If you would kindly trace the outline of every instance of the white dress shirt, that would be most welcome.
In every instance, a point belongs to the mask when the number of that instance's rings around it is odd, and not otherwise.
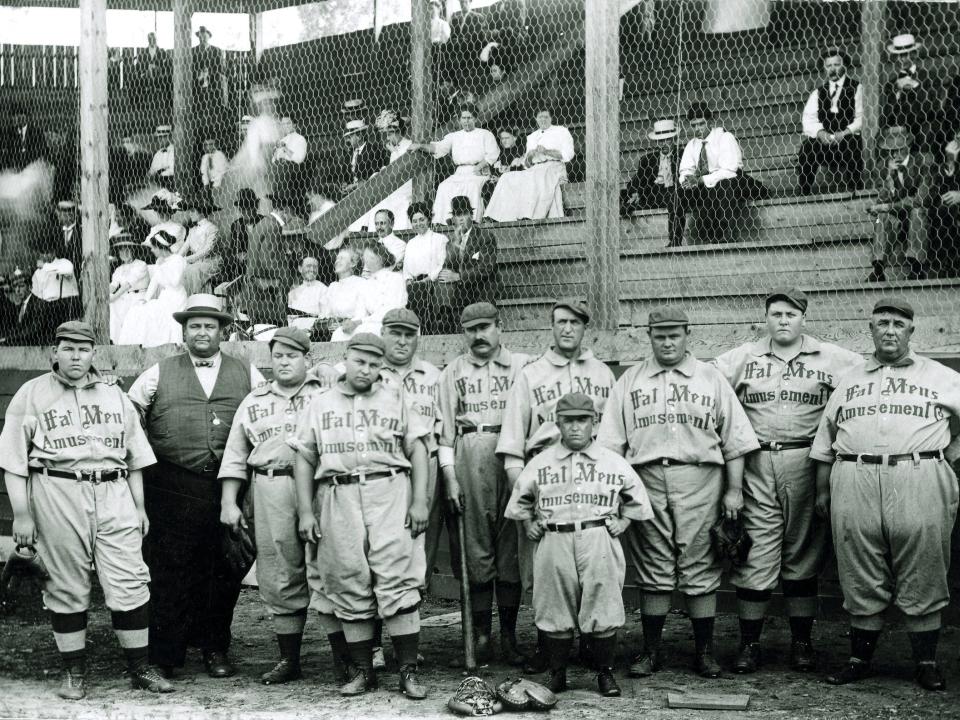
[[[406,243],[392,232],[388,235],[379,239],[379,242],[390,251],[394,258],[397,265],[405,261]]]
[[[449,241],[448,236],[428,230],[422,234],[414,236],[407,244],[403,270],[404,280],[411,280],[424,275],[431,280],[437,280],[446,258],[446,248]]]
[[[802,131],[805,136],[815,138],[820,130],[824,127],[818,118],[819,102],[819,87],[809,95],[802,113]],[[852,133],[859,134],[862,128],[863,114],[862,83],[856,89],[854,98],[855,108],[854,120],[847,127]],[[833,114],[838,112],[837,104],[840,92],[845,84],[846,75],[838,80],[830,82],[828,89],[831,99],[831,106],[830,110]]]
[[[742,167],[743,161],[741,148],[735,136],[719,126],[712,129],[704,141],[694,137],[687,143],[680,161],[678,172],[681,183],[687,178],[696,174],[702,145],[706,142],[706,152],[709,170],[702,178],[705,187],[711,188],[721,181],[734,178]]]
[[[174,174],[174,147],[172,143],[166,147],[159,150],[154,154],[149,171],[150,176],[159,175],[163,177],[172,177]]]
[[[159,364],[154,364],[146,370],[135,380],[128,393],[128,397],[138,408],[145,409],[149,408],[154,401],[160,377]],[[187,352],[194,364],[198,361],[214,363],[211,367],[194,367],[197,378],[205,394],[209,398],[216,384],[222,362],[222,357],[220,352],[209,358],[198,358]],[[255,387],[265,382],[265,378],[255,366],[250,364],[250,377],[251,387]]]
[[[288,293],[288,307],[314,316],[319,317],[327,289],[326,285],[318,280],[304,282],[290,289]]]
[[[354,275],[335,281],[327,288],[321,308],[321,317],[330,318],[353,318],[357,311],[358,307],[361,303],[362,295],[365,291],[367,281],[361,277]]]
[[[201,174],[203,186],[211,186],[215,188],[219,188],[227,171],[228,162],[225,155],[221,150],[216,150],[212,153],[204,154],[201,160]]]

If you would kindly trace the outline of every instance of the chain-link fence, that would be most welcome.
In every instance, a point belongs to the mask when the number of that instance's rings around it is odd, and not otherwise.
[[[403,304],[418,311],[426,333],[456,332],[459,312],[470,301],[495,300],[512,328],[545,328],[549,303],[559,295],[588,296],[591,208],[587,208],[584,24],[583,0],[401,3],[332,1],[250,15],[249,36],[240,43],[210,13],[194,18],[192,51],[175,57],[171,33],[159,32],[161,42],[131,37],[109,51],[111,254],[111,338],[115,343],[153,345],[178,339],[170,317],[193,292],[216,292],[236,316],[236,337],[268,340],[272,328],[288,323],[308,327],[316,340],[343,339],[359,329],[376,330],[384,311]],[[837,319],[861,317],[872,291],[900,290],[942,315],[954,309],[960,186],[956,169],[960,107],[957,3],[736,0],[623,0],[620,4],[620,323],[642,324],[649,306],[669,301],[686,306],[699,324],[754,321],[758,297],[774,284],[796,284],[829,302]],[[7,107],[0,209],[5,296],[0,315],[7,344],[45,342],[58,321],[79,312],[80,229],[75,224],[80,172],[76,48],[6,44],[0,54],[0,96]]]

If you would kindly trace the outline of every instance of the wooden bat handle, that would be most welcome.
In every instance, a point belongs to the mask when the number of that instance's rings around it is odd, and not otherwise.
[[[459,543],[459,548],[461,575],[460,579],[462,624],[465,669],[469,672],[474,671],[477,666],[475,654],[473,619],[470,592],[469,575],[467,565],[465,530],[462,515],[457,515],[456,520]]]

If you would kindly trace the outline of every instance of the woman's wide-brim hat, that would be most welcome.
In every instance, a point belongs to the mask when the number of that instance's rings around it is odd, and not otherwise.
[[[663,119],[654,122],[652,131],[646,135],[651,140],[662,140],[674,138],[678,134],[675,121],[671,119]]]
[[[173,313],[173,318],[182,325],[191,318],[200,317],[207,317],[217,319],[221,325],[232,323],[234,319],[232,315],[223,311],[221,299],[215,295],[206,293],[191,295],[187,300],[183,310]]]

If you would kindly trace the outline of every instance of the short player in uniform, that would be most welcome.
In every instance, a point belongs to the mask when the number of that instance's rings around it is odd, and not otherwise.
[[[451,361],[440,377],[440,400],[443,422],[439,454],[451,514],[461,516],[464,527],[472,609],[478,660],[486,663],[490,658],[493,594],[495,589],[500,623],[500,658],[513,666],[524,661],[517,647],[516,626],[521,597],[518,551],[517,524],[503,518],[510,490],[502,462],[495,454],[503,411],[519,370],[530,360],[525,354],[513,353],[501,345],[501,328],[498,310],[493,304],[483,302],[466,306],[460,320],[468,350]],[[450,529],[451,561],[456,577],[460,578],[458,534]]]
[[[173,691],[173,686],[148,665],[149,573],[141,552],[142,540],[150,528],[144,505],[141,469],[156,461],[140,423],[137,411],[118,385],[105,381],[93,366],[95,335],[88,323],[70,321],[56,328],[53,371],[24,383],[11,400],[0,439],[0,462],[14,516],[12,531],[15,546],[35,547],[48,572],[43,594],[65,671],[58,693],[63,699],[78,700],[86,695],[85,668],[86,629],[91,590],[90,570],[95,567],[134,688],[164,693]]]
[[[936,361],[916,355],[909,346],[915,312],[908,302],[899,298],[882,298],[875,304],[870,325],[876,352],[842,380],[826,405],[810,454],[817,463],[817,511],[831,519],[840,582],[846,611],[850,614],[851,657],[841,670],[827,679],[834,684],[852,683],[869,675],[872,656],[884,623],[884,614],[891,605],[902,611],[913,651],[918,685],[928,690],[945,690],[945,683],[936,662],[942,611],[948,605],[951,538],[958,506],[958,480],[943,453],[951,443],[950,419],[960,414],[960,375]]]
[[[733,670],[744,674],[756,671],[760,661],[760,639],[767,607],[775,585],[781,581],[792,636],[790,663],[795,670],[812,670],[816,664],[810,636],[817,611],[818,577],[829,551],[829,524],[815,514],[816,479],[815,464],[808,455],[825,404],[843,374],[862,362],[860,355],[803,333],[808,299],[796,288],[778,288],[766,297],[766,321],[769,337],[746,343],[717,357],[714,363],[733,387],[760,441],[760,450],[745,458],[743,523],[753,542],[745,564],[732,568],[731,579],[736,588],[740,621],[741,645]]]
[[[573,392],[582,392],[593,399],[598,418],[602,416],[614,378],[612,371],[589,350],[582,347],[583,337],[590,320],[589,310],[582,301],[569,299],[556,302],[551,310],[553,345],[543,355],[527,364],[518,374],[503,412],[502,426],[496,450],[503,458],[505,471],[511,488],[528,460],[559,439],[559,432],[554,421],[554,410],[557,402],[563,395]],[[533,575],[533,546],[523,533],[519,533],[519,559],[523,591],[532,593]],[[523,670],[528,673],[538,673],[547,670],[545,656],[540,652],[538,643],[538,651]],[[581,655],[585,655],[585,648],[581,644]]]
[[[221,462],[219,477],[222,483],[221,522],[232,529],[247,525],[237,501],[241,493],[252,492],[257,550],[257,581],[262,599],[271,612],[281,659],[275,667],[260,677],[265,685],[282,683],[300,678],[300,650],[310,596],[307,579],[304,545],[298,534],[297,498],[293,475],[295,452],[288,442],[296,438],[298,422],[312,398],[334,382],[334,369],[328,365],[322,365],[307,376],[307,354],[311,348],[307,330],[285,326],[275,332],[269,343],[274,381],[255,387],[237,409]],[[334,659],[342,662],[345,645],[337,622],[340,637],[331,639],[331,645],[342,653]]]
[[[340,689],[343,695],[358,695],[377,686],[372,654],[375,617],[382,618],[393,642],[400,669],[400,690],[411,698],[420,699],[427,695],[417,676],[420,592],[424,576],[424,554],[414,539],[426,529],[428,519],[426,438],[433,429],[425,427],[400,390],[378,380],[385,350],[382,338],[368,333],[356,333],[347,344],[344,376],[329,390],[315,397],[301,422],[296,441],[295,476],[298,494],[299,530],[303,538],[318,543],[317,563],[324,592],[343,627],[351,660],[357,668],[353,678]]]
[[[723,568],[711,545],[709,530],[719,517],[736,518],[743,505],[742,482],[745,455],[760,448],[755,434],[730,385],[715,367],[700,361],[686,350],[689,320],[681,309],[666,307],[651,311],[648,321],[653,356],[628,369],[614,387],[597,436],[601,444],[626,457],[642,479],[654,511],[654,519],[640,525],[626,537],[639,579],[644,647],[629,669],[632,676],[648,676],[661,667],[661,634],[674,590],[683,593],[693,628],[695,644],[695,669],[702,677],[715,678],[721,673],[712,651],[717,592]]]
[[[621,692],[612,671],[617,631],[625,622],[622,592],[625,576],[625,558],[619,537],[627,530],[631,520],[646,521],[654,516],[642,482],[624,458],[592,441],[595,410],[593,399],[579,392],[563,396],[556,405],[555,415],[562,442],[551,445],[526,465],[515,484],[505,513],[508,518],[521,521],[528,539],[538,543],[535,555],[533,604],[535,620],[551,669],[550,689],[557,692],[567,689],[566,667],[575,629],[591,637],[591,656],[598,672],[598,689],[603,696],[619,696]]]

